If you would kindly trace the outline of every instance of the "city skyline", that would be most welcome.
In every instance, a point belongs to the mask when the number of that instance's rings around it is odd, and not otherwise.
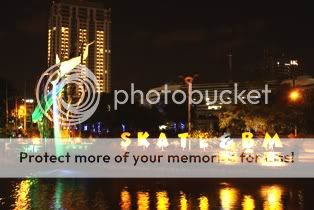
[[[152,5],[142,2],[120,4],[104,1],[106,7],[112,8],[113,27],[112,32],[113,39],[112,46],[113,56],[112,61],[114,71],[112,75],[112,85],[114,89],[124,88],[133,81],[139,88],[148,88],[158,86],[166,82],[179,82],[178,76],[197,73],[200,75],[198,82],[224,80],[228,69],[228,55],[231,49],[233,57],[233,70],[240,78],[250,79],[258,68],[263,68],[265,50],[277,56],[284,53],[288,56],[296,57],[307,73],[313,73],[313,64],[311,60],[311,53],[313,29],[311,22],[311,15],[307,12],[306,5],[272,4],[270,5],[266,3],[258,8],[251,4],[223,5],[214,5],[210,8],[198,4],[184,5],[157,3]],[[4,42],[3,60],[3,69],[0,76],[15,84],[16,88],[20,88],[24,80],[29,81],[37,80],[39,76],[47,67],[47,62],[48,22],[49,1],[29,1],[20,3],[21,7],[15,9],[16,16],[5,23],[6,30],[0,34],[3,41],[10,37],[16,41],[10,43]],[[13,62],[11,57],[18,51],[21,58],[21,62]]]

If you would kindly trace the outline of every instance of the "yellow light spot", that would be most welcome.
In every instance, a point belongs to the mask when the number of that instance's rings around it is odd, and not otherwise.
[[[165,210],[169,209],[169,199],[167,193],[168,192],[163,191],[162,192],[158,192],[156,193],[157,203],[157,210]]]
[[[202,210],[208,210],[209,209],[209,205],[208,198],[205,196],[201,196],[199,199],[199,209]]]
[[[235,207],[238,197],[238,191],[234,188],[227,187],[220,190],[220,199],[222,208],[225,210],[233,209]]]
[[[180,198],[180,210],[187,210],[188,208],[188,202],[186,198],[186,195],[183,193],[181,193]]]
[[[261,194],[264,200],[265,200],[263,204],[264,208],[264,210],[282,210],[283,208],[282,201],[282,197],[283,191],[284,191],[282,187],[277,185],[272,185],[274,186],[263,186],[261,189]]]
[[[146,210],[150,209],[149,204],[150,206],[150,200],[149,193],[147,192],[138,192],[137,195],[137,200],[138,210]]]
[[[300,100],[302,96],[299,90],[295,89],[296,90],[292,90],[289,94],[289,99],[293,102],[299,101]]]
[[[243,199],[242,205],[243,209],[244,210],[254,210],[255,208],[255,202],[253,198],[251,198],[253,197],[249,195],[245,195]]]
[[[131,196],[129,192],[125,190],[122,190],[120,196],[121,202],[120,207],[121,205],[121,210],[130,210],[131,208]]]

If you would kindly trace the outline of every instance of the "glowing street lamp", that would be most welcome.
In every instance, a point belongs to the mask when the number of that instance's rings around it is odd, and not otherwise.
[[[297,102],[302,98],[302,94],[301,94],[300,90],[296,89],[293,89],[289,94],[289,98],[291,102]]]

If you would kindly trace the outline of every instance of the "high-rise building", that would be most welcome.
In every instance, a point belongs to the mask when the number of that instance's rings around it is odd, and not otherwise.
[[[89,53],[88,58],[84,63],[89,69],[93,71],[98,81],[97,92],[110,92],[111,58],[111,9],[106,9],[102,3],[96,2],[92,2],[81,0],[61,0],[57,1],[53,1],[50,11],[48,33],[48,66],[55,64],[57,53],[61,60],[65,60],[80,55],[84,50],[87,44],[94,41],[94,44],[89,47]]]

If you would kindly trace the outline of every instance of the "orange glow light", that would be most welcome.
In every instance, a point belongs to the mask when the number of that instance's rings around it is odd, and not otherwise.
[[[302,96],[299,90],[292,90],[289,94],[289,99],[294,102],[299,101]]]

